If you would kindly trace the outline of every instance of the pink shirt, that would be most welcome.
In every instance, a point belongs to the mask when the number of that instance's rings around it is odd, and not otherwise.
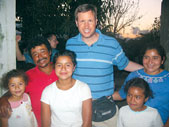
[[[55,81],[59,79],[58,78],[56,75],[54,70],[52,71],[50,75],[48,75],[45,73],[40,71],[37,66],[36,67],[27,71],[26,74],[28,75],[29,79],[28,85],[27,85],[25,93],[26,91],[30,96],[31,101],[32,105],[32,108],[34,112],[38,122],[39,127],[41,127],[41,104],[40,100],[42,92],[46,86],[50,85],[51,84]]]

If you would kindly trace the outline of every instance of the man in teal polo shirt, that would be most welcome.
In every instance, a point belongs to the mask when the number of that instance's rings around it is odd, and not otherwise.
[[[114,90],[114,76],[113,65],[116,65],[120,70],[133,71],[140,69],[142,66],[138,64],[128,60],[128,59],[116,39],[105,35],[101,33],[97,28],[96,30],[97,20],[97,9],[95,6],[88,4],[83,4],[78,7],[75,11],[75,18],[76,26],[77,26],[80,33],[77,36],[73,37],[67,41],[66,48],[75,52],[77,56],[77,66],[73,76],[74,76],[75,79],[78,79],[88,84],[91,89],[93,99],[97,99],[103,96],[110,96],[113,94]],[[117,118],[118,110],[116,114],[113,118],[102,122],[92,122],[93,126],[115,127]]]

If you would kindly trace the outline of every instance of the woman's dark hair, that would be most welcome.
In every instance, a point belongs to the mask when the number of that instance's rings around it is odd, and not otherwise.
[[[145,90],[144,91],[145,98],[150,97],[154,98],[153,97],[153,93],[149,86],[149,85],[144,79],[140,78],[134,78],[130,80],[126,83],[124,90],[127,94],[128,92],[128,90],[132,87],[137,87],[143,89],[141,90]]]
[[[28,81],[28,77],[24,71],[22,70],[12,69],[14,70],[12,70],[8,72],[4,75],[3,74],[2,80],[2,84],[5,89],[8,89],[9,80],[12,78],[20,77],[23,78],[24,81],[27,86]]]
[[[77,62],[76,59],[76,55],[73,51],[67,50],[63,50],[59,51],[59,52],[55,54],[55,55],[53,60],[54,66],[56,62],[58,57],[61,56],[69,56],[71,59],[74,66],[76,66]]]
[[[166,53],[164,49],[160,44],[156,42],[157,43],[149,43],[145,45],[142,51],[142,56],[144,56],[144,54],[145,54],[147,50],[152,50],[153,49],[157,50],[158,54],[160,55],[162,60],[166,60]]]

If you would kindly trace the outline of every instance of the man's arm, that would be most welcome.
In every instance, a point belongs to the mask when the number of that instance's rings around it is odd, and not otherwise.
[[[12,111],[9,101],[8,103],[8,99],[10,95],[10,93],[8,92],[4,94],[0,99],[0,117],[8,117],[11,115],[8,113]]]
[[[83,123],[82,127],[91,127],[92,125],[92,99],[88,99],[82,102],[82,115]]]
[[[8,118],[1,118],[1,121],[0,126],[3,127],[8,127]]]
[[[18,61],[25,61],[26,60],[25,57],[21,52],[19,48],[19,44],[18,44],[21,39],[21,35],[16,35],[16,57]]]
[[[169,127],[169,117],[167,121],[164,126],[165,127]]]
[[[127,71],[132,72],[140,69],[144,67],[143,66],[134,62],[130,61],[129,62],[127,66],[124,70]]]

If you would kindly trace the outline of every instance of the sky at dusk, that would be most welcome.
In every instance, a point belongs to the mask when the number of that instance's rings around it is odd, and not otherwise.
[[[124,36],[127,37],[135,37],[135,34],[138,34],[140,32],[145,32],[149,29],[150,29],[154,21],[155,17],[160,17],[161,13],[161,1],[163,0],[140,0],[139,11],[139,15],[143,15],[143,17],[139,20],[137,21],[130,27],[126,30]]]

